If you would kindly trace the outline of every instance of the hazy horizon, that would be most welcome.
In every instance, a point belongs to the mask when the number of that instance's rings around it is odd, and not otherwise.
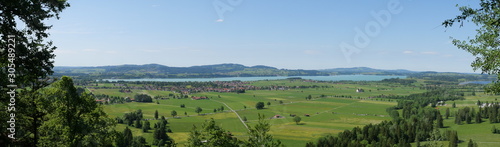
[[[155,63],[149,63],[147,64],[129,64],[111,65],[107,65],[87,66],[54,66],[57,67],[96,67],[113,66],[132,65],[140,65],[138,66],[145,65],[156,64],[165,66],[170,67],[179,67],[183,68],[186,67],[205,66],[215,65],[228,64],[237,64],[249,67],[258,66],[266,66],[273,67],[278,69],[295,70],[326,70],[330,69],[349,68],[368,68],[380,70],[405,70],[417,72],[454,72],[452,71],[434,71],[430,70],[422,71],[406,69],[385,69],[369,67],[364,66],[350,67],[335,67],[327,68],[315,69],[311,69],[291,68],[283,68],[266,65],[247,65],[236,63],[228,63],[210,64],[202,65],[182,66],[173,66]],[[475,72],[456,72],[459,73],[473,73],[480,74],[479,70]]]

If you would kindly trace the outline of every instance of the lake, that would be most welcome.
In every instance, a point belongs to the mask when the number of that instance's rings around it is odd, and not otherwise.
[[[146,81],[169,82],[198,82],[221,81],[233,81],[237,80],[242,81],[248,81],[271,80],[277,80],[291,78],[284,76],[275,76],[271,77],[234,77],[212,78],[171,78],[149,79],[101,79],[104,81],[108,81],[112,82],[123,81],[133,82],[138,81]],[[303,79],[306,79],[322,81],[380,81],[384,79],[396,78],[405,79],[407,76],[390,76],[370,75],[338,75],[334,76],[291,76],[294,77],[299,77]]]
[[[467,82],[463,82],[459,83],[459,85],[474,84],[479,84],[484,85],[492,83],[492,81],[469,81]]]

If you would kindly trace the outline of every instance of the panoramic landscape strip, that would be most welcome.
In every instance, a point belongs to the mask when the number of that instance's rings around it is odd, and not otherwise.
[[[2,0],[0,4],[0,122],[0,147],[285,147],[496,147],[500,146],[500,29],[500,0],[460,1],[292,1],[242,0],[180,1],[58,0]]]

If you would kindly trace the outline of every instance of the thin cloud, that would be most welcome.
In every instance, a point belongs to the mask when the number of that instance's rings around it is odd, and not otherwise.
[[[65,30],[63,31],[59,30],[55,30],[53,31],[49,31],[53,34],[71,34],[82,35],[89,34],[93,34],[96,32],[86,31],[70,30]]]
[[[103,53],[112,54],[117,54],[118,52],[113,50],[111,51],[106,51]]]
[[[315,55],[321,53],[319,51],[315,50],[304,50],[304,53],[310,55]]]
[[[81,51],[86,52],[94,52],[98,50],[96,49],[84,49]]]
[[[110,54],[117,54],[118,52],[114,50],[106,50],[90,49],[85,49],[81,50],[83,52],[94,53],[103,54],[101,53]]]
[[[56,50],[55,51],[56,56],[57,55],[66,54],[76,54],[78,53],[72,50],[64,49],[58,49]]]
[[[381,51],[376,53],[379,55],[387,55],[389,53],[385,51]]]
[[[415,52],[411,51],[407,50],[408,51],[403,51],[403,54],[413,54]]]
[[[162,51],[160,50],[146,49],[142,51],[150,53],[157,53]]]
[[[428,51],[426,52],[421,52],[421,54],[432,55],[440,54],[437,52]]]
[[[216,22],[223,22],[225,20],[221,19],[217,19]]]
[[[190,49],[187,51],[194,53],[200,53],[204,51],[200,49],[199,49]]]

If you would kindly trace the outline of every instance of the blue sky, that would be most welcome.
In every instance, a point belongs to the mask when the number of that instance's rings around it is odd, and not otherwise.
[[[420,0],[381,0],[377,1],[317,0],[313,1],[243,0],[205,0],[201,1],[189,0],[69,0],[71,6],[62,12],[61,19],[47,21],[53,25],[50,38],[57,45],[55,66],[91,66],[158,63],[163,65],[181,67],[227,63],[236,63],[249,66],[264,65],[287,69],[321,69],[345,67],[368,67],[382,69],[406,69],[420,71],[474,72],[469,65],[475,58],[465,51],[458,49],[451,44],[450,36],[462,39],[475,35],[474,25],[470,23],[462,28],[444,28],[441,24],[444,20],[460,14],[455,4],[476,6],[478,2],[467,0],[444,0],[440,1]],[[341,50],[342,44],[348,44],[358,49]],[[387,14],[376,18],[373,14]],[[349,55],[352,50],[356,52]]]

